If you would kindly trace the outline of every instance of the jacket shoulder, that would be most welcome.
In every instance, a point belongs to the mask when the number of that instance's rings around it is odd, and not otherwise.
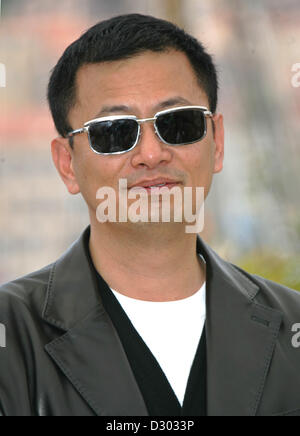
[[[0,416],[30,416],[34,414],[34,377],[36,365],[36,357],[40,355],[46,337],[40,326],[40,321],[47,292],[48,283],[51,270],[51,265],[40,270],[4,284],[0,286],[0,401]]]
[[[37,308],[42,306],[45,300],[49,281],[52,268],[54,264],[50,264],[41,269],[21,277],[9,282],[5,283],[0,286],[0,315],[3,316],[4,312],[9,307],[13,308],[13,306],[21,306],[31,308]]]
[[[231,264],[234,268],[244,275],[253,282],[259,287],[260,291],[257,296],[258,300],[265,304],[269,304],[271,306],[284,312],[299,313],[300,309],[300,292],[296,290],[290,288],[281,284],[270,280],[258,275],[249,273],[235,265]]]

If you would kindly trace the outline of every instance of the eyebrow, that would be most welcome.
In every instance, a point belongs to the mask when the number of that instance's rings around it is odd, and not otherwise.
[[[130,112],[134,112],[134,108],[130,106],[124,105],[116,105],[108,106],[110,105],[106,106],[103,106],[99,112],[95,115],[95,119],[107,114],[125,112],[129,113]],[[179,96],[177,96],[161,102],[154,107],[154,112],[168,108],[174,106],[178,104],[184,104],[191,105],[191,102],[184,98]]]
[[[183,97],[178,96],[167,100],[160,103],[154,108],[156,111],[159,110],[166,109],[172,106],[174,106],[178,104],[184,104],[191,105],[191,102]]]

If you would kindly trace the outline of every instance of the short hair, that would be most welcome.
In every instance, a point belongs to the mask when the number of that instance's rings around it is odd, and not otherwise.
[[[217,107],[218,79],[216,69],[211,56],[205,50],[203,46],[198,40],[170,22],[150,16],[138,14],[128,14],[119,16],[100,22],[89,29],[66,49],[51,73],[48,88],[48,100],[55,126],[59,134],[64,137],[73,129],[68,120],[69,111],[76,104],[76,76],[79,69],[82,65],[127,59],[146,51],[163,52],[172,49],[185,53],[195,72],[199,84],[206,94],[209,102],[209,109],[214,113]]]

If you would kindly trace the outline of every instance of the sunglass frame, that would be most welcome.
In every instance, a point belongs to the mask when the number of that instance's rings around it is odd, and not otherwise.
[[[178,107],[172,108],[157,112],[153,117],[149,118],[139,119],[133,115],[115,115],[98,118],[88,121],[84,125],[84,127],[70,132],[65,136],[71,139],[75,135],[87,132],[90,147],[94,153],[101,155],[117,155],[126,153],[134,149],[137,145],[139,141],[141,134],[141,124],[147,122],[154,122],[155,132],[161,141],[167,145],[174,146],[179,146],[191,144],[201,141],[205,137],[207,133],[207,128],[206,117],[212,118],[213,116],[212,112],[208,110],[208,108],[204,106],[182,106]],[[204,132],[201,138],[191,142],[176,144],[169,143],[162,138],[158,130],[156,125],[156,121],[159,116],[179,111],[190,110],[200,110],[204,115]],[[126,150],[118,152],[103,153],[98,151],[94,149],[91,139],[89,130],[90,126],[96,123],[104,122],[109,121],[114,121],[116,120],[135,120],[138,124],[138,130],[136,140],[133,146]]]

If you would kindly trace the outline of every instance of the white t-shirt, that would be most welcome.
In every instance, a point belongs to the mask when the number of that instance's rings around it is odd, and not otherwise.
[[[154,356],[165,374],[179,401],[182,405],[190,372],[200,339],[202,334],[206,316],[206,281],[201,288],[192,296],[181,300],[168,302],[152,302],[134,299],[123,295],[113,289],[111,289],[121,305],[135,328]]]

